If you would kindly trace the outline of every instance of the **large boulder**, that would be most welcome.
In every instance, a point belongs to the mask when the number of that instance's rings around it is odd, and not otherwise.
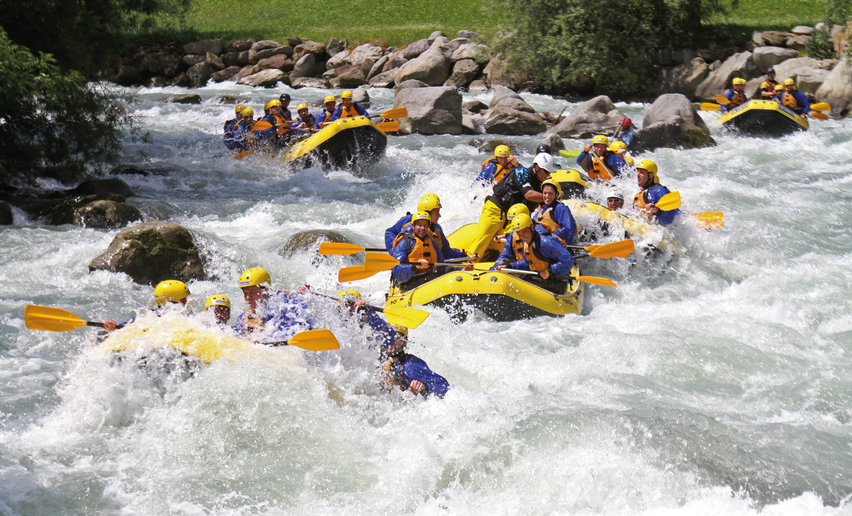
[[[740,52],[730,57],[716,70],[711,72],[707,77],[699,86],[696,91],[696,97],[701,100],[714,102],[716,95],[722,93],[730,87],[732,78],[740,77],[746,80],[758,77],[762,74],[752,59],[752,52]]]
[[[823,83],[824,83],[830,74],[830,70],[818,69],[811,69],[810,71],[799,73],[796,78],[796,86],[799,91],[810,96],[814,96]]]
[[[381,73],[383,66],[389,61],[389,57],[386,55],[383,56],[371,66],[370,70],[367,75],[367,80],[368,82],[374,77]]]
[[[286,73],[291,72],[294,68],[295,63],[285,54],[280,54],[262,59],[258,61],[257,66],[259,70],[270,69],[278,69]]]
[[[90,179],[82,181],[79,185],[72,189],[65,191],[63,195],[70,196],[95,195],[119,195],[123,197],[128,197],[136,195],[134,191],[124,180],[117,178],[110,178],[106,179]]]
[[[329,81],[323,78],[307,77],[301,77],[292,79],[291,84],[292,87],[297,89],[300,88],[308,88],[327,89],[331,88]]]
[[[293,59],[297,61],[303,56],[307,54],[312,54],[318,60],[322,60],[326,53],[326,44],[308,40],[295,47],[293,51]]]
[[[466,86],[475,78],[479,71],[479,66],[473,59],[465,59],[457,62],[453,66],[453,71],[451,76],[445,81],[444,86],[450,86],[458,88]]]
[[[211,78],[214,82],[219,83],[232,79],[240,72],[240,68],[236,66],[230,66],[218,72],[212,74]]]
[[[697,148],[711,146],[715,144],[706,125],[688,98],[680,94],[664,94],[657,98],[646,114],[643,121],[643,128],[637,132],[637,137],[633,144],[635,151],[651,151],[660,147],[675,148]]]
[[[489,47],[483,44],[470,42],[461,45],[452,54],[451,59],[455,62],[467,59],[473,59],[477,64],[482,65],[490,61],[492,57],[491,51]]]
[[[361,66],[355,64],[339,67],[334,70],[334,77],[329,77],[324,74],[324,77],[329,80],[333,88],[338,88],[342,89],[358,87],[366,83],[366,75]]]
[[[832,114],[836,115],[840,115],[844,113],[852,102],[852,59],[847,56],[842,59],[829,74],[826,79],[816,92],[815,97],[820,102],[827,102],[831,104],[832,108]]]
[[[136,283],[154,285],[167,279],[175,279],[186,282],[192,279],[206,279],[199,251],[189,231],[177,224],[159,221],[136,224],[118,233],[105,253],[95,258],[89,265],[89,271],[102,270],[127,273]]]
[[[377,88],[389,88],[395,85],[395,81],[394,77],[397,70],[390,70],[378,74],[372,77],[369,81],[369,86]]]
[[[213,70],[218,71],[223,70],[226,66],[220,57],[212,53],[208,52],[205,56],[205,62],[210,65]]]
[[[424,87],[422,88],[405,88],[397,91],[393,108],[406,107],[409,116],[400,120],[400,134],[462,134],[462,95],[453,87]]]
[[[792,49],[772,46],[759,47],[754,49],[752,58],[754,62],[764,74],[770,68],[782,62],[797,56],[798,52]]]
[[[214,40],[200,41],[186,44],[183,48],[184,54],[195,54],[204,55],[209,52],[219,56],[224,50],[224,45],[223,40],[219,39]]]
[[[236,40],[231,43],[231,50],[234,52],[238,52],[249,51],[256,40],[249,38],[243,38],[245,39]]]
[[[348,46],[348,39],[340,40],[332,36],[326,46],[326,50],[329,55],[333,56],[345,50]]]
[[[663,93],[681,93],[691,99],[695,99],[695,94],[698,87],[706,78],[709,73],[709,65],[701,58],[697,57],[688,62],[671,68],[663,68],[660,75],[659,90]]]
[[[491,60],[485,68],[483,73],[486,83],[492,88],[499,86],[503,86],[513,90],[518,90],[524,83],[527,77],[514,71],[503,54],[498,54],[495,58]]]
[[[581,104],[569,115],[558,124],[548,131],[547,135],[556,134],[563,138],[587,138],[599,134],[613,134],[617,128],[617,122],[627,116],[617,109],[608,96],[601,95]]]
[[[0,225],[9,225],[13,224],[13,213],[11,207],[8,203],[4,201],[0,201]]]
[[[287,76],[283,71],[276,69],[267,69],[243,78],[238,81],[239,84],[245,84],[257,87],[275,87],[278,82],[283,82],[287,81]]]
[[[351,51],[348,50],[344,50],[333,55],[327,62],[327,67],[330,69],[339,68],[337,67],[348,65],[353,63],[350,59]]]
[[[437,38],[427,51],[424,52],[416,58],[409,61],[402,66],[396,71],[395,78],[396,84],[400,84],[406,80],[413,79],[422,81],[431,86],[442,86],[450,75],[451,60],[447,54],[445,45],[449,41],[445,38]]]
[[[496,86],[484,125],[487,134],[519,135],[523,134],[527,135],[540,133],[546,131],[546,124],[543,118],[515,92],[503,86]]]
[[[205,86],[212,77],[213,70],[211,66],[205,62],[203,62],[192,66],[185,72],[190,82],[190,86],[194,88],[199,88]]]
[[[418,40],[408,45],[403,51],[402,57],[407,60],[411,60],[416,58],[430,48],[430,42],[426,38]]]
[[[74,224],[78,226],[85,227],[107,229],[113,229],[123,227],[131,222],[142,220],[142,216],[138,209],[134,207],[123,203],[107,200],[98,200],[87,204],[77,209],[74,215]]]
[[[165,52],[156,52],[144,56],[139,65],[139,71],[171,77],[174,77],[177,73],[181,60],[174,56]]]
[[[54,225],[75,224],[79,222],[77,217],[78,211],[93,203],[100,201],[107,201],[117,203],[122,203],[126,200],[122,195],[101,193],[85,195],[57,200],[40,200],[24,204],[20,207],[32,218],[46,225]],[[128,220],[138,220],[142,217],[137,212],[137,216]]]
[[[799,75],[811,74],[815,70],[831,70],[837,62],[835,59],[819,60],[809,57],[801,57],[787,60],[774,67],[776,72],[776,76],[780,82],[787,78],[797,79]]]
[[[312,54],[308,53],[298,59],[290,75],[291,81],[296,78],[303,77],[309,77],[313,76],[316,70],[316,57]]]
[[[366,43],[356,47],[351,53],[350,58],[351,64],[362,65],[369,61],[371,68],[373,63],[377,62],[384,54],[382,47],[370,43]]]

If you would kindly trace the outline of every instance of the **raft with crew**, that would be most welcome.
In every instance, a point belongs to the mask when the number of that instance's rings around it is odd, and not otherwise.
[[[745,103],[730,110],[719,118],[718,122],[723,126],[747,136],[757,136],[778,137],[809,129],[809,124],[792,110],[773,100],[750,100]]]
[[[338,169],[355,170],[368,168],[376,163],[384,156],[387,145],[387,136],[381,127],[365,116],[337,119],[309,137],[292,144],[284,149],[283,158],[286,163],[292,163],[300,167],[316,166],[325,169]]]

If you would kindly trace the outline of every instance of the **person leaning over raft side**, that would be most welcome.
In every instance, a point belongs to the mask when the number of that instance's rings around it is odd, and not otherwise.
[[[316,123],[314,115],[309,114],[307,104],[303,103],[297,106],[297,113],[299,117],[289,128],[298,132],[308,133],[308,134],[317,132]]]
[[[449,383],[444,377],[433,372],[423,360],[405,352],[408,343],[407,330],[400,328],[395,331],[395,338],[384,345],[380,357],[382,368],[387,374],[381,383],[389,393],[394,386],[398,386],[403,390],[408,390],[416,394],[420,394],[425,398],[433,393],[440,398],[444,397],[449,388]]]
[[[185,283],[177,280],[166,280],[159,283],[155,288],[154,295],[157,306],[156,312],[159,313],[159,311],[170,305],[181,305],[188,311],[187,302],[190,292]],[[114,320],[108,319],[103,322],[103,330],[99,334],[98,339],[103,340],[108,333],[116,330],[117,325]],[[121,324],[127,326],[135,321],[136,317],[132,317]]]
[[[761,83],[759,89],[762,96],[764,100],[775,100],[776,95],[775,92],[775,87],[779,85],[779,83],[776,79],[775,69],[771,67],[767,69],[767,79]]]
[[[674,220],[675,216],[679,213],[678,209],[666,211],[659,210],[655,205],[664,195],[670,193],[668,188],[660,184],[660,181],[657,170],[657,165],[652,160],[641,160],[636,164],[637,174],[637,181],[639,186],[642,190],[634,197],[634,207],[647,212],[649,219],[652,220],[656,219],[661,225],[670,225]]]
[[[213,311],[217,324],[224,325],[229,321],[231,313],[231,304],[229,298],[223,295],[216,294],[218,295],[213,295],[208,298],[205,303],[205,311],[209,310],[212,305]]]
[[[318,130],[325,127],[331,123],[336,106],[335,96],[326,96],[324,100],[324,109],[321,114],[315,117],[317,122],[316,126]]]
[[[547,179],[542,184],[542,189],[543,202],[530,218],[536,223],[535,230],[542,234],[551,234],[557,236],[566,244],[570,244],[573,240],[577,230],[577,226],[570,209],[559,201],[562,195],[561,185],[552,179]]]
[[[352,101],[353,96],[352,92],[347,90],[341,94],[341,104],[337,106],[332,117],[331,122],[342,118],[361,116],[369,117],[368,113],[365,108],[358,103]]]
[[[482,209],[473,237],[467,251],[468,255],[475,256],[474,261],[479,261],[487,250],[492,240],[503,228],[506,213],[511,206],[520,203],[526,203],[528,207],[542,202],[541,184],[554,171],[553,158],[550,154],[540,153],[535,158],[531,168],[520,166],[516,168],[492,188],[492,194],[487,197]]]
[[[810,104],[806,96],[800,92],[796,90],[794,79],[790,78],[784,79],[784,90],[779,102],[796,113],[804,120],[808,112],[810,112]]]
[[[523,252],[524,242],[520,238],[518,232],[510,233],[507,228],[511,225],[514,218],[522,214],[530,216],[530,212],[525,204],[520,203],[512,206],[507,212],[507,222],[505,230],[505,242],[504,247],[501,253],[495,261],[496,264],[503,262],[509,263],[510,262],[523,260],[524,257]]]
[[[730,109],[746,103],[748,99],[744,92],[747,81],[742,78],[734,78],[732,81],[732,88],[725,91],[722,95],[730,102],[726,105],[721,105],[720,109],[723,113]]]
[[[452,249],[449,243],[442,228],[438,222],[440,218],[440,209],[442,208],[439,197],[433,193],[428,193],[423,196],[418,204],[417,211],[429,213],[431,222],[430,230],[432,234],[432,238],[439,247],[445,258],[450,259],[466,257],[465,251]],[[410,212],[402,217],[391,227],[385,231],[385,243],[388,253],[392,253],[400,233],[411,231],[413,228],[412,220],[413,216]]]
[[[399,264],[392,269],[392,274],[395,281],[402,284],[416,276],[437,270],[431,263],[444,262],[444,256],[437,243],[433,240],[430,228],[432,222],[428,212],[418,212],[413,215],[411,220],[413,226],[410,232],[403,232],[398,236],[391,255],[401,262],[412,262]],[[472,270],[472,264],[468,264],[466,270]]]
[[[244,108],[241,113],[242,117],[240,121],[236,125],[234,132],[234,150],[239,151],[244,151],[253,147],[255,139],[253,129],[254,122],[253,117],[254,111],[250,108]]]
[[[540,277],[553,283],[565,282],[557,276],[567,276],[570,272],[574,265],[573,258],[563,242],[557,237],[550,235],[537,233],[533,228],[533,221],[529,216],[522,214],[516,216],[509,228],[510,233],[519,233],[519,238],[524,242],[523,251],[523,259],[509,262],[505,259],[495,263],[491,270],[502,270],[506,268],[537,271]]]
[[[223,140],[226,147],[230,150],[236,150],[236,143],[234,140],[234,131],[237,125],[242,118],[242,110],[247,106],[240,104],[235,107],[235,118],[230,120],[226,121],[223,128],[224,132]]]
[[[476,179],[476,182],[496,184],[500,182],[504,176],[515,168],[519,166],[517,159],[511,155],[509,147],[505,145],[498,145],[494,151],[494,157],[483,162],[480,172]]]
[[[395,337],[395,332],[392,326],[387,322],[374,310],[362,310],[366,302],[358,291],[353,289],[347,289],[338,293],[337,296],[340,300],[341,305],[346,305],[346,309],[349,316],[358,317],[359,326],[366,322],[374,333],[373,337],[382,343],[381,348],[394,341]]]
[[[587,144],[577,159],[577,163],[581,168],[588,173],[589,178],[598,181],[608,181],[616,177],[620,177],[626,168],[624,160],[617,154],[608,149],[609,141],[607,137],[603,135],[596,135],[593,139],[591,144]]]
[[[295,294],[285,291],[276,291],[271,288],[271,279],[269,273],[261,268],[252,268],[247,270],[240,276],[239,285],[242,290],[246,304],[246,310],[238,317],[234,330],[244,338],[255,342],[265,337],[276,340],[287,340],[298,332],[312,329],[310,310],[306,303]],[[302,284],[296,293],[301,293],[307,286]]]

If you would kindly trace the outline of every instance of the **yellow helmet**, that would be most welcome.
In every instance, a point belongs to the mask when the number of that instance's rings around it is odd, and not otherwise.
[[[297,106],[297,111],[299,111],[303,109],[306,109],[307,111],[308,107],[307,105],[308,104],[302,103]]]
[[[499,145],[495,148],[494,155],[496,157],[510,157],[511,155],[509,147],[505,145]]]
[[[254,113],[253,109],[247,107],[243,109],[241,113],[243,117],[245,117],[252,116]]]
[[[324,103],[335,102],[337,102],[336,101],[335,97],[330,95],[331,96],[326,96],[324,100]]]
[[[362,297],[361,293],[354,289],[346,289],[339,292],[336,296],[340,299],[341,303],[348,301],[356,301]]]
[[[634,166],[634,158],[628,155],[624,155],[624,160],[628,165],[633,166]]]
[[[240,115],[242,112],[246,107],[246,106],[242,104],[238,104],[235,108],[235,114]]]
[[[208,298],[205,303],[205,311],[209,309],[212,306],[224,306],[230,309],[231,305],[229,298],[223,295],[216,294],[218,295],[213,295]]]
[[[741,78],[734,78],[732,82],[733,85],[746,85],[747,83],[747,81],[745,79]]]
[[[786,86],[791,85],[795,86],[795,82],[793,78],[786,78],[784,81],[784,85]]]
[[[543,192],[545,185],[549,185],[553,186],[556,190],[557,194],[557,200],[561,196],[562,192],[561,184],[553,179],[549,178],[542,182],[541,187]]]
[[[155,289],[154,295],[158,306],[164,306],[167,302],[178,303],[190,295],[188,288],[183,282],[176,280],[166,280],[159,283]]]
[[[636,164],[635,168],[640,169],[644,169],[654,174],[654,183],[657,184],[660,182],[658,174],[658,169],[656,163],[650,160],[641,160]]]
[[[609,148],[609,150],[613,152],[617,152],[619,150],[626,148],[627,146],[625,143],[619,140],[617,140],[612,142]]]
[[[519,203],[510,207],[507,213],[507,220],[511,221],[517,216],[521,214],[530,215],[529,208],[523,203]]]
[[[259,268],[251,268],[242,273],[239,279],[239,287],[242,288],[250,286],[266,286],[271,286],[271,279],[269,274],[265,269]]]
[[[435,209],[442,208],[439,197],[433,193],[428,193],[423,196],[418,204],[417,208],[418,212],[430,212]]]
[[[531,215],[523,214],[516,215],[507,229],[507,232],[512,233],[519,231],[526,228],[532,228],[533,222],[530,216]]]
[[[593,137],[592,143],[593,145],[598,144],[609,145],[609,141],[607,137],[604,135],[597,135]]]
[[[282,105],[281,101],[277,99],[275,99],[268,101],[264,106],[264,110],[268,110],[272,107],[281,107]]]
[[[774,88],[775,91],[783,91],[785,87],[780,84],[776,84]]]
[[[344,91],[341,95],[341,99],[343,99],[347,98],[351,99],[353,98],[353,94],[352,91],[346,90],[348,91]]]
[[[424,211],[419,211],[412,215],[411,220],[411,224],[415,224],[413,223],[419,220],[426,220],[430,222],[431,224],[431,217],[429,213]]]

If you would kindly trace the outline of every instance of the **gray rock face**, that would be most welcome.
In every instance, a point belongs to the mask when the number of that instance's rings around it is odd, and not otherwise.
[[[235,77],[240,71],[240,67],[236,66],[230,66],[218,72],[213,73],[211,77],[212,80],[217,83],[223,82],[231,79]]]
[[[294,88],[310,88],[327,89],[331,88],[329,81],[323,78],[305,77],[301,77],[293,79],[292,78],[291,85]]]
[[[589,100],[581,104],[569,115],[558,124],[548,131],[546,135],[557,134],[563,138],[588,138],[598,134],[613,134],[617,127],[618,120],[626,117],[621,111],[616,108],[608,96],[602,95]]]
[[[797,56],[798,52],[792,49],[771,46],[757,47],[753,52],[753,60],[764,74],[769,67],[773,67],[777,64]]]
[[[659,90],[666,93],[681,93],[691,99],[694,99],[697,88],[706,78],[709,73],[709,67],[703,59],[697,57],[689,62],[672,68],[664,68],[661,73],[660,77]]]
[[[473,31],[467,30],[459,30],[457,33],[457,37],[460,38],[466,38],[472,40],[476,40],[476,39],[481,37],[481,35]]]
[[[472,81],[468,88],[468,93],[487,93],[488,89],[487,85],[484,80],[480,79],[475,79],[477,80]]]
[[[803,57],[786,60],[775,67],[776,76],[781,83],[786,78],[792,78],[796,79],[799,75],[805,74],[809,74],[814,70],[820,69],[831,70],[834,66],[835,60],[819,60],[808,57]]]
[[[353,88],[365,84],[366,80],[366,76],[361,66],[355,65],[354,64],[340,67],[334,70],[334,77],[330,78],[330,82],[333,88]],[[327,78],[325,74],[323,76]]]
[[[262,59],[258,61],[257,66],[259,70],[270,69],[278,69],[286,73],[290,72],[294,69],[295,63],[285,54],[281,54]]]
[[[475,78],[479,71],[479,65],[471,59],[465,59],[454,63],[452,75],[445,81],[444,86],[463,87],[467,85]]]
[[[389,59],[387,55],[383,56],[376,62],[371,67],[369,72],[367,75],[367,81],[369,81],[380,73],[381,73],[382,69]]]
[[[278,254],[286,258],[290,258],[297,253],[313,250],[313,254],[319,256],[317,252],[320,243],[326,242],[343,243],[352,243],[344,235],[336,231],[328,230],[310,230],[297,233],[280,245],[278,249]]]
[[[185,54],[195,54],[204,55],[209,52],[218,55],[223,53],[224,49],[224,45],[223,40],[219,39],[214,40],[200,41],[186,44],[183,48]]]
[[[814,32],[814,28],[808,26],[804,26],[800,25],[795,27],[791,30],[792,33],[798,35],[810,35]]]
[[[490,61],[483,71],[486,83],[492,87],[503,86],[517,91],[522,86],[526,79],[526,77],[512,70],[505,58],[502,54],[498,54],[495,58]]]
[[[400,120],[400,134],[461,134],[462,130],[461,94],[455,89],[451,87],[425,87],[421,88],[405,88],[397,91],[393,108],[406,107],[408,111],[408,117]]]
[[[555,156],[560,150],[564,150],[566,148],[562,139],[558,134],[553,133],[546,136],[540,143],[541,144],[548,145],[552,151],[551,154]]]
[[[444,44],[447,42],[446,38],[437,38],[429,49],[416,58],[409,61],[397,70],[395,76],[395,83],[399,84],[407,80],[412,79],[419,80],[431,86],[440,86],[446,81],[450,74],[451,61],[445,52]]]
[[[799,91],[808,95],[815,95],[819,88],[826,80],[830,74],[829,70],[813,69],[808,72],[799,73],[796,78],[796,86]]]
[[[333,56],[345,50],[348,45],[348,39],[340,40],[332,36],[326,46],[328,55]]]
[[[278,82],[289,82],[285,73],[277,69],[267,69],[245,77],[239,80],[237,84],[245,84],[257,87],[275,87]]]
[[[478,64],[482,65],[490,61],[492,56],[490,48],[485,45],[477,43],[467,43],[458,47],[452,54],[451,59],[455,62],[467,59],[473,60]]]
[[[132,206],[126,204],[108,200],[99,200],[90,203],[78,209],[74,216],[74,224],[78,226],[85,227],[107,229],[112,229],[123,227],[132,222],[142,220],[142,216],[138,209]]]
[[[838,115],[844,113],[852,102],[852,60],[847,56],[842,59],[829,74],[826,79],[816,92],[816,99],[820,102],[827,102],[831,104],[832,108],[831,114]]]
[[[361,64],[371,60],[371,65],[381,59],[384,53],[381,47],[377,45],[366,43],[355,48],[351,53],[350,59],[352,64]]]
[[[409,44],[403,51],[403,59],[410,60],[416,58],[429,49],[431,45],[427,39],[422,39]]]
[[[446,36],[442,31],[438,30],[431,33],[427,40],[430,45],[434,43],[438,38],[446,38]]]
[[[205,61],[214,71],[218,71],[223,69],[226,67],[223,61],[215,54],[208,52],[205,56]]]
[[[205,86],[212,76],[213,70],[207,63],[203,62],[192,66],[187,70],[186,74],[192,88],[199,88]]]
[[[205,56],[201,55],[185,55],[181,60],[183,64],[190,67],[200,63],[206,62]]]
[[[4,201],[0,201],[0,225],[9,225],[13,224],[13,215],[11,207],[8,203]]]
[[[545,131],[546,127],[544,119],[516,93],[506,87],[498,86],[495,90],[484,124],[486,133],[491,134],[517,135],[524,134],[537,134]]]
[[[201,258],[190,232],[177,224],[159,221],[136,224],[120,232],[113,240],[106,252],[94,259],[89,265],[89,271],[100,270],[127,273],[135,282],[152,286],[167,279],[175,279],[186,282],[192,279],[206,279]]]
[[[325,44],[308,40],[295,47],[293,53],[293,59],[297,61],[303,56],[307,54],[313,54],[317,60],[321,60],[326,53],[326,46]]]
[[[394,86],[395,82],[394,78],[395,70],[388,70],[390,71],[383,72],[376,75],[369,80],[369,86],[377,88],[389,88]]]
[[[395,90],[399,90],[409,88],[425,88],[429,87],[429,85],[421,81],[413,79],[409,79],[395,86]]]
[[[190,94],[186,95],[181,95],[169,98],[168,102],[172,103],[187,104],[201,104],[202,100],[201,96],[196,94]]]
[[[353,63],[350,59],[351,51],[348,50],[344,50],[333,55],[327,62],[327,67],[330,69],[339,68],[337,67],[348,65]]]
[[[313,76],[316,70],[316,57],[312,54],[308,53],[299,58],[295,65],[293,70],[290,75],[291,81],[296,78]]]
[[[730,87],[732,79],[736,77],[740,77],[746,80],[758,77],[762,74],[752,59],[752,52],[742,52],[733,55],[725,61],[719,69],[712,71],[704,81],[699,85],[696,91],[696,98],[706,101],[715,101],[715,96],[723,92]]]
[[[249,38],[245,38],[231,42],[231,50],[237,53],[250,50],[252,46],[256,41],[256,40]]]
[[[146,55],[142,59],[139,66],[139,70],[145,72],[172,77],[176,74],[181,62],[177,57],[163,52],[159,52]]]
[[[657,98],[644,117],[642,129],[638,131],[634,146],[637,151],[651,151],[660,147],[675,148],[697,148],[715,145],[715,141],[711,138],[706,125],[700,117],[688,98],[679,94],[666,94]]]

